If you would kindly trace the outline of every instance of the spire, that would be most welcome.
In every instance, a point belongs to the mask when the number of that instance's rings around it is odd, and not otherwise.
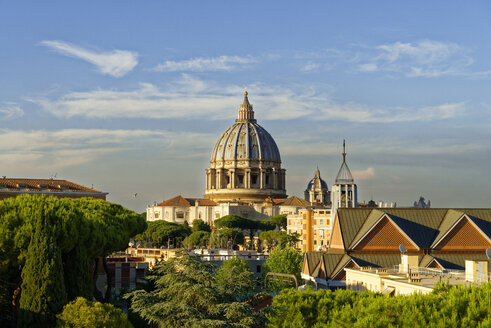
[[[244,98],[243,102],[240,106],[239,108],[238,117],[237,121],[250,121],[255,122],[254,115],[253,107],[249,102],[248,97],[248,93],[246,90],[244,93]]]
[[[343,154],[342,152],[343,157],[343,161],[336,177],[335,183],[338,184],[353,184],[354,180],[349,168],[346,162],[346,149],[345,140],[343,140]]]

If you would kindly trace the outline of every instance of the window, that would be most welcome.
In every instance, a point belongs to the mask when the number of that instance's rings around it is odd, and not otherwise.
[[[239,184],[243,184],[244,182],[244,176],[242,175],[238,175],[238,178]]]
[[[184,217],[184,212],[177,212],[176,214],[176,218],[181,219],[185,218]]]
[[[256,174],[252,174],[254,175],[251,175],[251,182],[253,185],[257,184],[257,180],[258,176]]]
[[[256,269],[257,273],[260,273],[261,271],[261,266],[259,265],[258,264]]]
[[[314,240],[314,245],[317,245],[317,240]]]
[[[320,221],[320,225],[323,225],[324,224],[322,218]]]
[[[320,229],[319,232],[319,236],[323,237],[321,236],[325,235],[323,234],[324,230],[322,229]]]
[[[159,214],[161,214],[159,212],[155,212],[154,215],[155,218],[159,218]]]
[[[266,185],[269,185],[269,174],[266,174],[266,178],[265,181]]]

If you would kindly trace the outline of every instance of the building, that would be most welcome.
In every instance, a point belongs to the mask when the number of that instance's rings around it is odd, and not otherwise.
[[[243,102],[239,108],[237,120],[219,137],[213,149],[210,162],[210,167],[206,171],[206,185],[205,198],[218,202],[226,202],[239,200],[249,202],[262,202],[268,198],[286,198],[286,170],[281,168],[281,159],[279,150],[273,138],[264,128],[259,125],[254,117],[253,107],[249,102],[246,91]]]
[[[329,249],[325,252],[307,252],[304,259],[302,275],[305,279],[316,281],[319,285],[345,287],[346,274],[345,269],[368,267],[377,268],[393,268],[399,265],[401,260],[400,244],[404,246],[407,255],[416,256],[414,267],[443,271],[448,270],[465,270],[466,260],[479,261],[486,261],[486,249],[491,248],[491,209],[382,208],[340,208],[335,216],[329,241]]]
[[[332,214],[331,209],[326,208],[324,209],[308,209],[299,211],[299,214],[287,215],[287,232],[290,234],[298,234],[300,241],[295,246],[303,252],[308,252],[316,250],[327,250],[332,229]]]
[[[77,184],[71,181],[55,179],[38,179],[16,178],[9,178],[5,177],[0,178],[0,200],[5,198],[16,197],[23,194],[52,196],[60,198],[74,198],[89,197],[106,200],[107,192],[103,192]]]
[[[387,295],[409,295],[415,293],[427,294],[432,292],[435,285],[439,282],[444,282],[451,285],[468,285],[490,281],[489,268],[489,261],[485,261],[465,260],[465,270],[458,270],[454,269],[446,270],[441,270],[437,268],[426,268],[418,267],[418,255],[412,255],[402,254],[400,266],[393,268],[375,268],[371,267],[351,268],[345,268],[346,274],[346,287],[353,290],[378,292]]]
[[[170,222],[181,223],[187,222],[191,224],[193,220],[200,219],[209,224],[213,222],[215,212],[215,208],[219,204],[208,199],[189,198],[185,198],[179,195],[155,205],[147,208],[147,221],[161,220],[162,219]]]
[[[294,196],[287,199],[286,188],[286,170],[281,167],[281,159],[279,150],[272,136],[262,127],[257,122],[254,116],[253,106],[249,102],[246,91],[243,102],[239,107],[238,117],[233,125],[228,128],[218,139],[212,151],[210,163],[210,167],[206,170],[206,188],[204,198],[187,198],[178,196],[154,205],[147,207],[147,220],[151,221],[162,219],[172,222],[182,223],[186,221],[191,224],[194,219],[200,219],[212,225],[214,220],[226,215],[236,215],[252,219],[258,219],[263,220],[279,214],[294,214],[310,205],[311,203]],[[328,197],[322,189],[327,186],[324,181],[321,185],[322,204],[328,202]]]
[[[313,178],[308,184],[304,193],[305,199],[309,204],[302,209],[299,209],[297,213],[292,213],[287,216],[287,232],[299,234],[300,240],[296,247],[304,252],[309,252],[315,250],[325,250],[328,248],[334,221],[333,218],[338,208],[354,208],[358,206],[357,199],[357,186],[346,161],[346,154],[345,141],[343,141],[343,158],[332,189],[332,194],[329,193],[327,183],[320,176],[320,172],[317,167]],[[328,198],[332,196],[332,201]]]
[[[345,141],[343,141],[343,159],[342,163],[335,180],[335,183],[332,188],[332,208],[335,213],[338,208],[352,208],[357,207],[358,202],[357,197],[357,186],[354,182],[354,179],[348,166],[346,162],[346,152]]]
[[[181,223],[187,222],[191,225],[193,220],[200,219],[209,224],[213,225],[214,220],[227,215],[236,215],[247,218],[264,220],[279,214],[294,214],[310,205],[308,202],[295,196],[285,199],[268,199],[261,203],[254,203],[239,201],[222,202],[220,203],[207,199],[193,198],[185,198],[180,195],[155,205],[147,207],[147,221],[153,221],[162,219],[170,222]]]

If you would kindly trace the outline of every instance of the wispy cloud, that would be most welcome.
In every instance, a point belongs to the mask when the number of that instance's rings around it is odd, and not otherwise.
[[[138,88],[131,90],[96,90],[81,92],[73,92],[63,95],[56,99],[42,98],[29,99],[57,117],[120,118],[152,118],[156,119],[173,118],[204,118],[209,120],[230,119],[236,116],[238,105],[242,102],[241,95],[245,88],[237,85],[223,85],[194,78],[188,75],[184,75],[179,79],[161,87],[148,83],[141,83]],[[465,103],[450,103],[433,106],[413,107],[376,107],[353,103],[339,103],[334,101],[327,95],[317,91],[311,86],[285,87],[260,83],[252,83],[247,88],[250,94],[250,101],[256,105],[255,109],[261,118],[267,120],[290,120],[300,118],[320,120],[343,121],[365,123],[385,123],[441,120],[458,116],[465,111]]]
[[[218,57],[214,57],[208,58],[202,57],[179,61],[166,61],[163,63],[156,66],[153,70],[160,72],[174,72],[178,71],[189,72],[218,71],[231,71],[237,69],[239,66],[254,63],[258,61],[257,59],[251,56],[239,57],[241,56],[220,56]]]
[[[14,103],[7,102],[2,105],[0,105],[0,120],[12,120],[23,116],[24,112],[21,107]]]
[[[356,70],[364,72],[373,72],[382,71],[398,73],[402,74],[408,77],[437,77],[445,75],[457,75],[465,73],[467,67],[473,63],[473,59],[469,54],[469,50],[454,43],[429,40],[423,40],[418,42],[410,43],[398,42],[380,45],[368,50],[367,54],[357,56],[355,60],[359,62]]]
[[[67,129],[55,131],[41,130],[24,131],[20,130],[0,129],[0,161],[5,164],[5,169],[24,169],[28,171],[51,170],[57,170],[90,162],[112,153],[144,148],[165,151],[166,158],[176,158],[189,157],[189,153],[195,155],[203,156],[213,142],[210,135],[184,131],[180,132],[144,130],[136,130],[80,129]]]
[[[113,76],[114,77],[122,77],[132,70],[138,63],[138,53],[124,50],[116,50],[101,52],[92,51],[66,42],[54,40],[52,41],[47,40],[40,42],[41,45],[46,46],[61,54],[72,57],[84,60],[95,65],[101,73]]]

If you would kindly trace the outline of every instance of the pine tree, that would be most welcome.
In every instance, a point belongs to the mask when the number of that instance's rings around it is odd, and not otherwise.
[[[53,231],[53,225],[57,223],[52,221],[53,213],[53,209],[48,207],[46,202],[43,199],[33,211],[35,225],[34,234],[30,242],[28,249],[28,254],[25,266],[22,272],[22,291],[20,300],[19,327],[54,327],[56,324],[56,314],[61,312],[64,306],[67,302],[67,298],[65,288],[61,256],[61,252],[56,242]]]

